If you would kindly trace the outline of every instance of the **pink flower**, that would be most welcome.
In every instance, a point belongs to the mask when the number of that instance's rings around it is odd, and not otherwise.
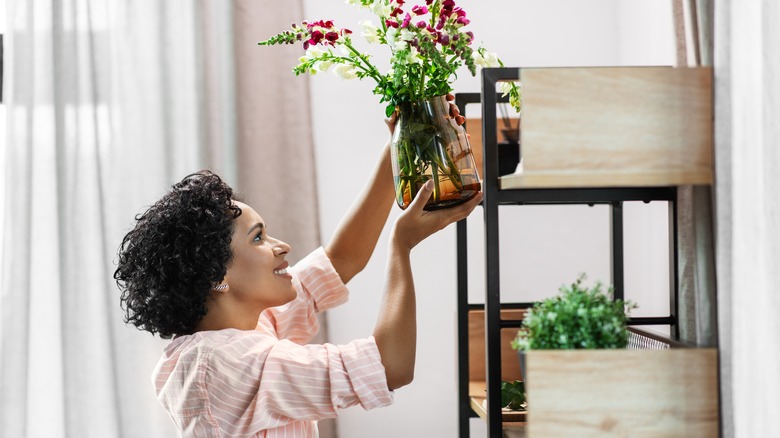
[[[464,17],[460,17],[454,22],[457,24],[463,26],[468,25],[470,22],[471,21]]]
[[[411,15],[408,13],[406,13],[403,21],[401,25],[401,28],[407,28],[409,25],[411,21]]]
[[[424,15],[428,13],[428,8],[424,6],[417,5],[412,8],[412,12],[416,15]]]
[[[421,29],[426,28],[427,24],[425,21],[420,21],[416,24],[417,28]]]

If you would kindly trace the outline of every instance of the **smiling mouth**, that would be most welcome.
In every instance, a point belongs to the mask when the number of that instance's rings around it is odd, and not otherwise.
[[[274,270],[273,273],[277,275],[283,275],[287,274],[287,268],[283,268],[283,269]]]

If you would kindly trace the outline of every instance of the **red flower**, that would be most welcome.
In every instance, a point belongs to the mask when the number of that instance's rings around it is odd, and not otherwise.
[[[390,20],[386,20],[385,23],[387,27],[399,28],[399,23],[395,21]]]
[[[309,42],[310,44],[315,45],[321,42],[324,37],[324,35],[321,31],[317,30],[316,30],[311,33],[311,36]]]
[[[332,43],[333,43],[338,40],[339,36],[339,34],[338,33],[334,31],[331,31],[325,34],[325,39]]]

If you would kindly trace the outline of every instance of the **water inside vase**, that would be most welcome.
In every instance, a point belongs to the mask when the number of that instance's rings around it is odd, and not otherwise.
[[[470,199],[478,193],[481,189],[481,185],[478,176],[475,172],[465,171],[460,174],[460,184],[453,182],[448,175],[440,174],[438,180],[438,187],[434,186],[434,192],[424,207],[425,210],[433,210],[450,207],[460,204]],[[408,207],[414,197],[426,181],[431,178],[429,174],[428,177],[415,184],[408,184],[397,200],[400,207],[404,209]],[[396,176],[396,187],[399,184],[401,177]]]

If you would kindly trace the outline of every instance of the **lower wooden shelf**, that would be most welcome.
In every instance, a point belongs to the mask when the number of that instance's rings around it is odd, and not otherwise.
[[[484,405],[486,392],[486,383],[481,381],[471,381],[469,384],[469,393],[472,410],[481,418],[487,422],[487,413]],[[516,411],[506,409],[502,411],[502,421],[504,430],[524,430],[527,424],[527,411]]]

